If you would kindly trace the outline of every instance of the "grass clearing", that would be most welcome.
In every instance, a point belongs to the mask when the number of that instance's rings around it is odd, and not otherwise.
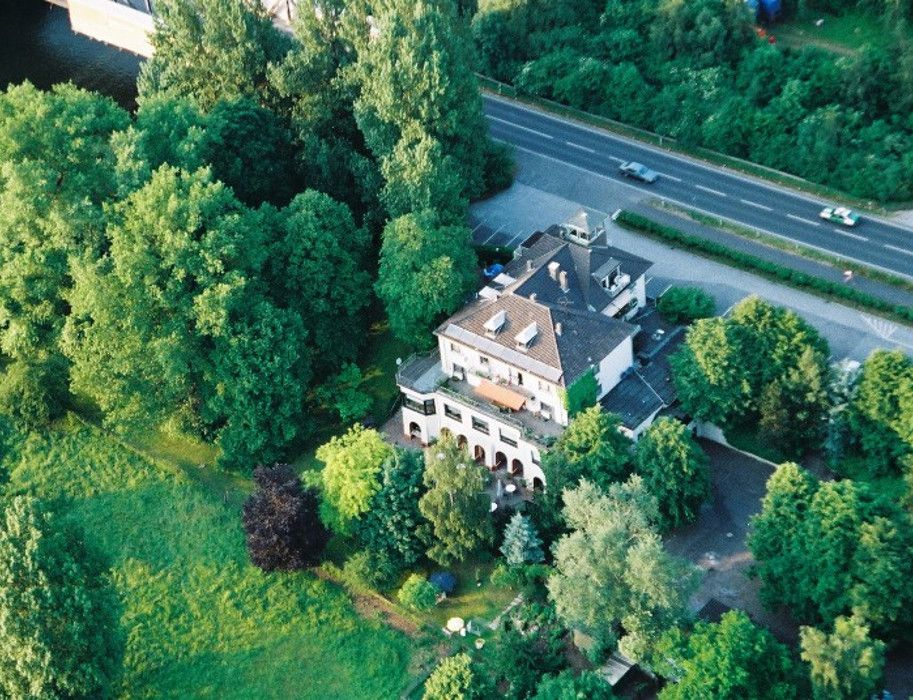
[[[209,697],[394,698],[406,684],[413,644],[407,637],[374,621],[361,619],[343,592],[307,573],[264,574],[248,564],[237,506],[249,486],[241,479],[226,478],[202,483],[195,468],[160,458],[149,458],[72,415],[42,434],[11,434],[2,462],[10,478],[9,491],[31,490],[56,504],[64,515],[83,527],[87,539],[107,555],[121,603],[126,649],[121,695],[132,697]],[[162,453],[175,449],[163,442]],[[199,457],[194,449],[187,456]]]
[[[854,53],[866,45],[885,46],[890,40],[890,36],[880,18],[869,13],[857,11],[851,11],[838,16],[816,11],[808,11],[807,16],[774,25],[770,30],[779,42],[789,47],[798,48],[813,46],[844,55]],[[824,20],[820,26],[816,26],[817,20]]]

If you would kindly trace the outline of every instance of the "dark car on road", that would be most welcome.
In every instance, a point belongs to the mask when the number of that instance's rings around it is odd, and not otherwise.
[[[633,178],[642,182],[649,184],[655,183],[659,177],[657,173],[651,170],[642,164],[635,162],[627,162],[620,165],[619,170],[620,174],[626,177]]]

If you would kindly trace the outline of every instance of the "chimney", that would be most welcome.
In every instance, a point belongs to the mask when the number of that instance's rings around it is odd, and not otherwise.
[[[556,322],[554,327],[555,333],[558,337],[562,335],[562,326],[561,322]]]
[[[548,268],[549,274],[552,279],[557,281],[560,267],[560,262],[554,261],[549,263]]]
[[[563,270],[559,274],[559,281],[562,292],[567,292],[569,290],[567,272]]]
[[[528,272],[532,271],[533,267],[533,260],[529,259],[526,264],[526,268],[527,272]]]
[[[537,298],[537,294],[534,292],[532,293],[531,293],[529,297],[530,301],[535,302]]]

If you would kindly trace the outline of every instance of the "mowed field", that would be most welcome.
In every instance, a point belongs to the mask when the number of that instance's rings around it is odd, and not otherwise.
[[[240,520],[240,505],[250,485],[246,481],[191,467],[187,460],[151,457],[72,415],[42,434],[24,434],[8,428],[0,465],[10,479],[6,487],[11,492],[31,491],[54,504],[60,512],[83,527],[86,539],[107,557],[122,606],[121,615],[126,647],[121,697],[304,698],[395,698],[406,684],[411,652],[410,638],[379,623],[359,617],[345,593],[306,573],[265,574],[248,563]],[[161,453],[178,453],[176,445],[165,445]],[[197,458],[192,445],[181,454]]]

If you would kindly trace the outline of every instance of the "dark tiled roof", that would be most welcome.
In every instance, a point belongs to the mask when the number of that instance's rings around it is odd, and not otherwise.
[[[638,372],[667,405],[670,405],[678,398],[672,378],[672,370],[668,359],[680,346],[684,341],[684,328],[679,327],[667,334],[664,345],[655,352],[646,365],[640,368]]]
[[[540,301],[556,304],[561,303],[585,309],[600,311],[611,303],[613,296],[601,286],[601,278],[620,264],[621,272],[629,276],[632,284],[652,266],[652,262],[610,246],[595,244],[585,246],[569,242],[560,238],[561,227],[553,225],[543,234],[530,243],[528,247],[521,247],[519,254],[505,269],[506,273],[519,281],[513,292],[527,297],[534,293]],[[548,267],[553,262],[559,263],[561,269],[568,273],[569,291],[562,291],[557,281],[551,277]]]
[[[632,372],[623,378],[600,402],[604,410],[617,414],[620,418],[623,425],[629,429],[634,430],[655,413],[664,407],[664,402],[651,388],[649,384],[637,373]]]

